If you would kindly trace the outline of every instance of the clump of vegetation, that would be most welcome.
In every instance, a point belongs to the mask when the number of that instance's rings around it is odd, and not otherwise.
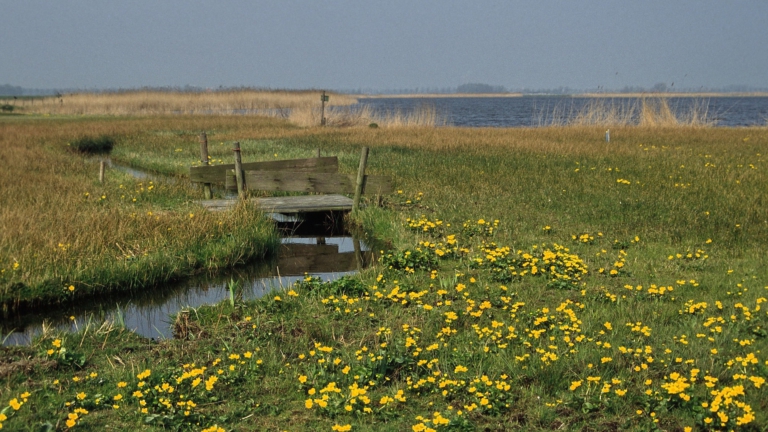
[[[98,137],[81,137],[69,143],[69,146],[76,151],[83,153],[98,154],[111,152],[111,151],[114,146],[115,142],[114,138],[107,136],[100,136]]]
[[[13,112],[14,108],[14,106],[9,104],[4,104],[0,106],[0,110],[4,112]]]

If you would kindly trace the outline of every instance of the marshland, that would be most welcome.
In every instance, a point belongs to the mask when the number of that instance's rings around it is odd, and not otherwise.
[[[767,128],[764,121],[749,127],[716,127],[709,103],[681,111],[665,98],[595,99],[574,111],[552,105],[531,114],[529,127],[467,128],[454,126],[436,104],[391,111],[356,106],[354,97],[331,94],[326,127],[319,127],[319,92],[243,92],[203,94],[128,93],[111,95],[83,94],[36,100],[0,117],[0,299],[5,316],[38,308],[59,308],[112,295],[141,295],[195,275],[229,275],[233,296],[221,302],[185,309],[168,318],[174,338],[149,340],[117,320],[79,319],[74,333],[47,326],[29,345],[0,347],[0,425],[9,430],[554,430],[758,430],[768,423],[768,348],[766,341],[768,278]],[[238,268],[274,257],[281,239],[273,221],[245,201],[231,212],[207,213],[199,204],[203,191],[185,180],[191,166],[200,164],[199,133],[207,132],[211,163],[232,163],[232,143],[240,142],[244,161],[310,158],[317,152],[338,156],[341,173],[355,173],[361,147],[370,147],[369,173],[393,176],[396,193],[365,199],[363,208],[344,221],[380,248],[378,261],[366,269],[326,283],[310,273],[252,300],[238,295]],[[99,182],[99,161],[105,160],[167,179],[161,182],[113,169]],[[80,152],[77,143],[109,138],[110,153]]]

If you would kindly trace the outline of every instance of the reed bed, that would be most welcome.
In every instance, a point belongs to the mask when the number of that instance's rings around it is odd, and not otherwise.
[[[393,127],[397,128],[410,127],[434,127],[447,125],[447,119],[438,113],[434,106],[424,105],[412,111],[405,112],[401,111],[377,112],[367,105],[349,107],[336,107],[326,110],[326,125],[336,127],[361,127],[365,126],[380,127]],[[292,109],[288,119],[294,124],[306,127],[320,125],[321,113],[320,107],[310,107]]]
[[[23,107],[25,112],[37,114],[62,115],[143,115],[188,114],[202,115],[239,113],[244,114],[259,114],[271,116],[286,116],[290,109],[320,105],[320,91],[246,90],[196,92],[132,91],[109,93],[77,93],[54,97],[43,98]],[[342,106],[356,103],[356,99],[346,95],[332,94],[327,106]]]
[[[627,98],[592,98],[580,108],[570,107],[559,105],[546,112],[542,110],[535,115],[534,123],[540,126],[591,126],[612,127],[629,126],[652,127],[705,127],[712,126],[716,123],[709,115],[708,104],[705,99],[697,99],[686,112],[672,105],[668,97],[642,97],[637,99]]]

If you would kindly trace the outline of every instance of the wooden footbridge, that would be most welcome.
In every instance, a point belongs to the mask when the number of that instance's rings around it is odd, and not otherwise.
[[[248,199],[266,212],[273,213],[290,214],[335,211],[357,211],[361,194],[382,195],[391,193],[393,189],[391,178],[383,176],[372,176],[365,173],[369,149],[363,146],[357,175],[338,173],[338,157],[320,157],[319,149],[315,158],[254,162],[242,162],[239,143],[234,143],[235,164],[208,165],[207,138],[204,132],[200,137],[202,166],[190,167],[190,181],[203,184],[205,199],[199,202],[207,209],[213,211],[224,210],[232,207],[237,203],[237,199],[212,199],[211,186],[215,184],[222,186],[228,190],[237,190],[239,199]],[[246,198],[249,191],[296,192],[313,193],[308,195],[256,198]],[[353,195],[352,199],[343,194]]]

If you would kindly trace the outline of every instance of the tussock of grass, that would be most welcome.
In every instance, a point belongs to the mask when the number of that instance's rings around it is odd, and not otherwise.
[[[99,137],[82,137],[74,140],[69,143],[68,144],[72,150],[84,153],[97,154],[110,152],[114,146],[115,141],[112,137],[106,136],[101,136]]]

